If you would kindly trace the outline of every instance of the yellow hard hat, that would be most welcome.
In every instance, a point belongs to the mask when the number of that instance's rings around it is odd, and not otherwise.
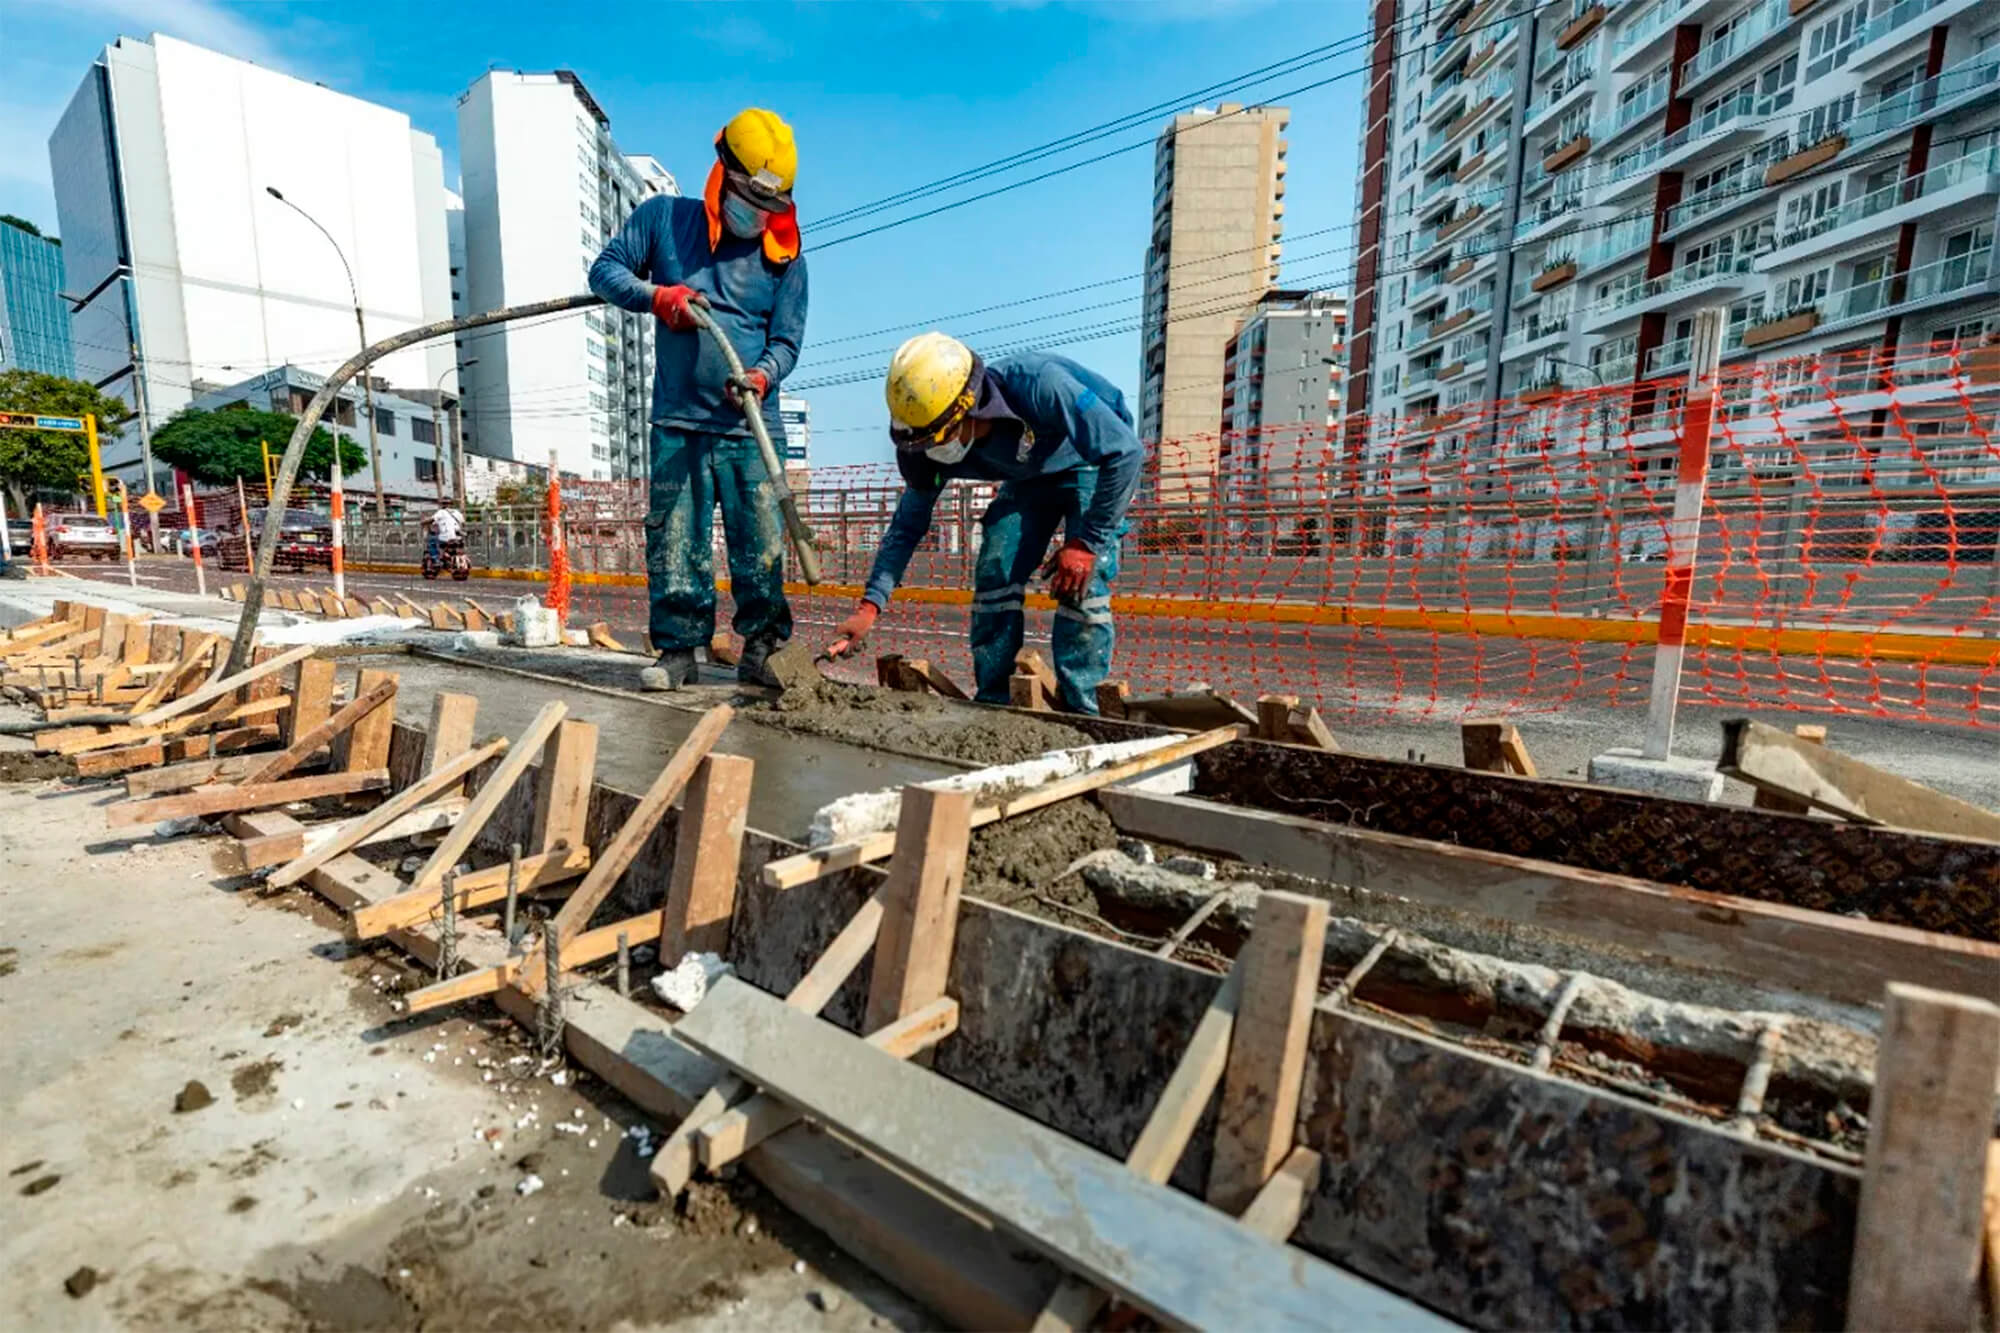
[[[934,330],[905,340],[892,357],[884,393],[892,420],[891,434],[900,447],[927,447],[954,432],[976,402],[982,365],[979,358],[962,342]]]
[[[752,107],[741,111],[725,125],[717,141],[718,154],[726,168],[739,175],[752,194],[772,200],[790,194],[797,174],[797,150],[791,127],[773,111]]]

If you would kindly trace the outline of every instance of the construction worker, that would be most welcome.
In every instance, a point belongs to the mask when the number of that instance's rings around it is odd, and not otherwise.
[[[1072,712],[1097,713],[1096,687],[1108,674],[1114,643],[1109,584],[1115,578],[1127,510],[1141,473],[1143,451],[1121,391],[1100,376],[1063,356],[1029,351],[987,364],[960,341],[932,331],[906,341],[891,359],[886,390],[897,462],[906,484],[876,556],[861,604],[839,627],[829,651],[836,656],[851,650],[874,625],[926,533],[942,487],[952,480],[1000,482],[999,492],[984,513],[970,617],[970,641],[980,702],[1008,704],[1009,681],[1024,635],[1024,595],[1039,566],[1056,601],[1052,646],[1061,705]],[[1060,526],[1065,540],[1045,567],[1042,562]]]
[[[777,412],[777,388],[799,357],[807,311],[807,278],[792,195],[798,159],[792,131],[774,112],[751,107],[730,120],[715,139],[716,159],[701,199],[657,196],[640,204],[589,269],[590,288],[613,306],[658,317],[650,442],[650,477],[646,531],[650,638],[659,657],[639,678],[642,689],[672,690],[694,681],[697,650],[710,644],[715,628],[716,598],[712,549],[712,509],[721,506],[735,612],[733,626],[744,641],[738,678],[773,685],[765,660],[792,634],[792,616],[783,591],[783,531],[759,451],[729,388],[748,387],[762,400],[765,425],[782,454],[783,427]],[[695,322],[693,307],[703,308],[729,338],[746,369],[740,383],[732,384],[723,353]]]

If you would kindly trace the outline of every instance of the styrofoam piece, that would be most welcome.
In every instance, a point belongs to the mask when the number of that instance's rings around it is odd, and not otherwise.
[[[691,953],[685,955],[674,968],[656,975],[651,982],[653,990],[662,1001],[684,1012],[692,1010],[699,1003],[714,980],[733,969],[713,952]]]
[[[563,629],[555,611],[542,605],[537,596],[530,594],[517,599],[514,604],[514,630],[506,636],[505,641],[514,646],[541,648],[562,646],[563,640]]]
[[[340,620],[302,620],[291,623],[275,624],[259,620],[259,641],[267,646],[380,642],[399,642],[408,630],[423,626],[425,622],[413,618],[373,614],[366,616]]]

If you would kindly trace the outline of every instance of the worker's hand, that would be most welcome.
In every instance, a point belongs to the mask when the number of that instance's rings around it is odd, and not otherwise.
[[[1094,568],[1095,556],[1088,546],[1077,540],[1066,541],[1042,571],[1049,579],[1049,590],[1058,600],[1072,601],[1081,597],[1088,585]]]
[[[760,369],[751,369],[738,376],[731,376],[729,382],[732,387],[750,390],[761,400],[768,394],[769,380],[767,373]]]
[[[827,651],[829,657],[838,658],[844,656],[855,648],[873,627],[879,615],[879,610],[873,602],[863,601],[857,607],[854,612],[837,627],[836,636]]]
[[[679,332],[692,332],[698,327],[690,310],[691,305],[698,304],[706,307],[709,303],[704,295],[688,286],[678,284],[655,287],[652,298],[653,313],[673,330]]]

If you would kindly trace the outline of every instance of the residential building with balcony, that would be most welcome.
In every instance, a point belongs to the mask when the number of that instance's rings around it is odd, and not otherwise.
[[[1224,348],[1239,323],[1274,283],[1280,259],[1288,111],[1283,108],[1225,105],[1175,116],[1157,140],[1152,232],[1146,256],[1138,417],[1141,438],[1148,443],[1171,442],[1178,448],[1162,486],[1171,498],[1203,498],[1217,448]]]
[[[490,310],[584,291],[588,268],[637,204],[657,193],[678,194],[673,177],[653,158],[625,155],[611,137],[609,118],[574,73],[493,70],[481,76],[458,100],[463,207],[463,271],[453,282],[469,310]],[[606,306],[551,320],[522,322],[460,336],[458,347],[468,425],[481,453],[546,467],[552,454],[561,474],[586,479],[645,478],[648,466],[648,424],[653,366],[653,318]]]
[[[1341,391],[1347,309],[1345,296],[1330,291],[1272,290],[1261,298],[1224,347],[1222,433],[1217,467],[1233,534],[1254,536],[1268,530],[1273,507],[1298,499],[1301,487],[1320,487],[1341,418]]]
[[[1378,181],[1379,247],[1357,269],[1349,405],[1381,423],[1447,419],[1454,406],[1517,397],[1543,386],[1635,383],[1687,373],[1697,311],[1727,309],[1724,362],[1965,342],[2000,330],[2000,276],[1992,256],[2000,205],[2000,7],[1987,0],[1558,0],[1554,5],[1388,0],[1378,8],[1370,108],[1382,104],[1381,134],[1364,140],[1363,181]],[[1497,156],[1480,140],[1501,119],[1510,91],[1517,132]]]

